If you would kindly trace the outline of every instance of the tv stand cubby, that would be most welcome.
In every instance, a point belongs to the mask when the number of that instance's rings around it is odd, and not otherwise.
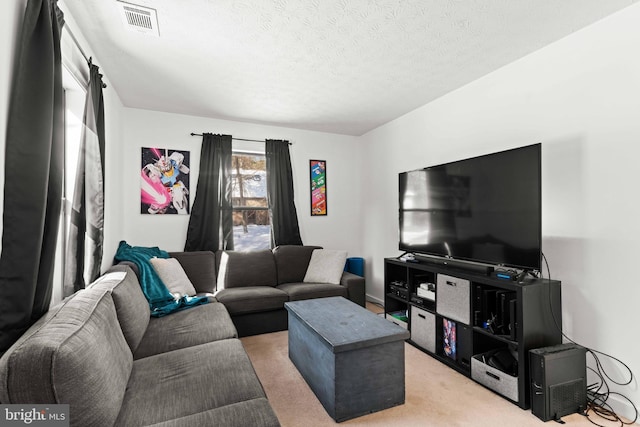
[[[530,405],[529,350],[553,345],[561,344],[561,285],[559,281],[534,278],[527,278],[520,282],[495,278],[485,274],[443,264],[406,262],[395,258],[386,258],[385,262],[384,295],[385,317],[409,330],[411,334],[410,343],[449,367],[471,378],[526,410]]]

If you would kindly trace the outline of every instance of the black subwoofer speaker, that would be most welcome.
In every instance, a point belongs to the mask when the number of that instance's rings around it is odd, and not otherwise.
[[[558,420],[563,416],[576,412],[582,412],[586,410],[587,399],[586,392],[586,349],[576,344],[563,344],[554,346],[531,350],[530,354],[531,402],[532,413],[542,420],[547,421],[553,419]]]

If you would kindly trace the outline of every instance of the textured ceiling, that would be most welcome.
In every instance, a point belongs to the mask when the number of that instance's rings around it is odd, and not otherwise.
[[[373,129],[639,0],[216,0],[130,0],[135,4],[157,9],[160,38],[127,30],[120,17],[115,0],[63,0],[90,44],[90,54],[94,55],[125,106],[146,109],[353,135],[360,135]]]

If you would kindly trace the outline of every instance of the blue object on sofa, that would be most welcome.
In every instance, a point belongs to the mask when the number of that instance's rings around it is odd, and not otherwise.
[[[346,271],[361,277],[364,277],[364,258],[358,257],[351,257],[347,258],[345,267],[344,271]]]

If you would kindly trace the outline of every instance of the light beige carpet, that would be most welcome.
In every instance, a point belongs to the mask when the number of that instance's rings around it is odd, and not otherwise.
[[[389,427],[436,426],[539,427],[545,424],[528,410],[523,410],[468,378],[447,367],[409,344],[405,344],[406,404],[339,423],[345,426],[379,426]],[[306,427],[339,425],[331,419],[288,357],[288,340],[287,331],[242,338],[246,350],[265,389],[267,396],[283,427]],[[567,426],[594,426],[584,416],[577,414],[562,417]],[[595,417],[594,421],[605,426],[620,425]],[[546,425],[554,426],[559,425],[550,420]]]

